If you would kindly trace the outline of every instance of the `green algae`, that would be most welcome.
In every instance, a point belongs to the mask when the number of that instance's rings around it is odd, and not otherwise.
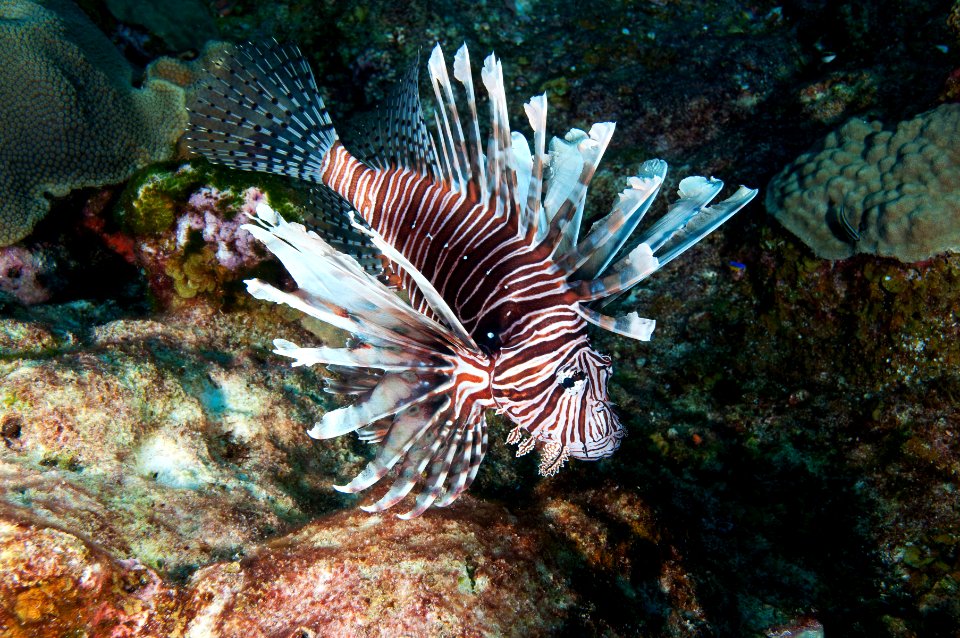
[[[149,167],[137,173],[128,181],[113,211],[113,218],[123,232],[136,236],[151,236],[170,230],[183,210],[191,194],[204,187],[212,187],[224,195],[218,203],[218,212],[228,221],[234,217],[242,204],[242,194],[247,188],[256,187],[266,194],[272,207],[288,220],[303,221],[305,196],[281,177],[267,174],[236,171],[212,164],[200,157],[179,165],[162,164]]]
[[[190,254],[186,254],[180,259],[175,259],[168,262],[165,268],[165,273],[172,278],[175,291],[180,298],[189,299],[194,297],[201,293],[208,293],[213,292],[217,289],[220,277],[216,276],[219,269],[215,259],[208,249],[201,252]]]

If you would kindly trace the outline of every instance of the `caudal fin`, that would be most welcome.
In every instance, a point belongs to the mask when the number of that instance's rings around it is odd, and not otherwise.
[[[326,153],[337,140],[337,135],[320,96],[311,70],[297,47],[274,43],[264,47],[250,43],[230,48],[212,63],[189,105],[190,121],[187,137],[189,147],[212,162],[243,170],[269,172],[314,182],[321,182],[320,166]]]

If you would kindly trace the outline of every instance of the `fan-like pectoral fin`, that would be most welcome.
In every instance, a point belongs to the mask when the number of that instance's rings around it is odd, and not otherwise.
[[[399,475],[389,490],[377,501],[373,504],[361,507],[365,512],[381,512],[394,506],[406,497],[413,489],[421,478],[423,472],[439,450],[443,447],[453,430],[453,421],[447,419],[438,426],[430,429],[410,450],[404,459]]]
[[[334,487],[341,492],[356,493],[366,489],[373,485],[386,475],[401,459],[405,457],[416,442],[426,433],[436,427],[439,420],[446,418],[452,402],[447,395],[425,404],[412,406],[395,416],[387,434],[380,444],[375,458],[348,484]]]
[[[326,413],[306,434],[317,439],[327,439],[343,435],[378,420],[395,414],[415,404],[449,390],[451,384],[448,377],[441,377],[430,380],[410,372],[385,374],[371,393],[357,404],[337,409]]]
[[[292,367],[311,366],[319,364],[378,369],[388,371],[421,370],[439,370],[450,368],[450,364],[444,361],[438,356],[415,356],[404,351],[371,346],[367,344],[352,348],[334,348],[324,347],[304,348],[284,339],[275,339],[273,353],[293,359]]]
[[[486,452],[488,442],[485,419],[481,410],[477,418],[473,419],[470,425],[461,445],[461,450],[458,454],[454,465],[450,472],[451,479],[445,493],[434,504],[438,507],[446,507],[453,503],[472,483]]]
[[[257,206],[255,223],[242,226],[265,244],[268,249],[278,257],[301,288],[293,293],[284,292],[255,279],[246,281],[248,290],[255,298],[288,305],[329,324],[348,331],[375,345],[387,344],[422,353],[434,351],[457,341],[448,328],[416,311],[364,270],[352,257],[338,252],[317,235],[308,231],[300,224],[288,223],[266,204]]]
[[[403,457],[403,464],[390,489],[376,502],[362,508],[370,512],[380,512],[395,506],[419,486],[413,508],[398,517],[405,519],[417,517],[433,505],[444,507],[454,502],[473,481],[487,449],[488,438],[482,408],[475,406],[466,418],[458,419],[447,410],[449,402],[438,418],[434,418],[428,427],[421,428],[420,433],[405,444],[399,455],[382,454],[388,462],[373,461],[349,487],[363,489],[380,479]]]
[[[399,517],[405,519],[417,517],[427,510],[431,505],[445,506],[457,499],[464,489],[472,482],[486,449],[486,425],[482,409],[475,403],[469,414],[455,422],[454,428],[444,446],[435,454],[413,508]]]

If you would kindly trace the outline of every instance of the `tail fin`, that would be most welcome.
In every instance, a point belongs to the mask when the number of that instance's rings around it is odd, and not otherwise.
[[[320,183],[323,158],[338,139],[306,60],[295,46],[281,46],[275,42],[265,48],[251,43],[231,48],[214,61],[206,77],[201,80],[190,108],[190,126],[187,137],[189,147],[212,162],[243,170],[269,172]]]

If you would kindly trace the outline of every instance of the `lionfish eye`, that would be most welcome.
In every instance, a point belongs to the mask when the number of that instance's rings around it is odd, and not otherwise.
[[[578,370],[572,374],[561,379],[559,383],[562,387],[566,389],[570,389],[574,387],[576,383],[585,379],[587,375],[582,371]]]
[[[489,327],[481,326],[473,336],[480,349],[488,355],[495,352],[501,348],[502,344],[499,330],[493,327]]]

